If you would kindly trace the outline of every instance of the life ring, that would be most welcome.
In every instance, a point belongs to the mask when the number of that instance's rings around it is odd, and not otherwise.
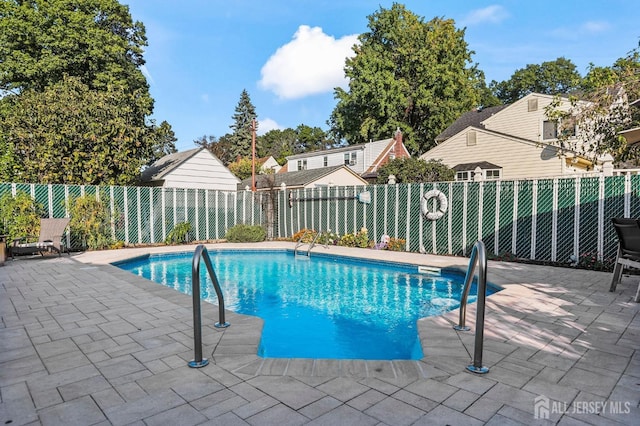
[[[421,200],[421,210],[423,215],[425,215],[426,219],[432,221],[438,220],[443,217],[447,210],[448,206],[448,201],[444,193],[438,190],[433,189],[424,193]],[[429,207],[430,201],[432,198],[436,198],[438,201],[438,207],[436,211],[431,211]]]

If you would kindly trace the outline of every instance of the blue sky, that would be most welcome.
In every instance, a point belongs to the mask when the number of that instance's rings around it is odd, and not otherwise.
[[[120,0],[129,6],[133,19],[144,23],[149,44],[145,52],[146,65],[143,71],[147,77],[155,103],[154,118],[159,122],[166,120],[171,124],[178,140],[176,146],[181,151],[195,147],[193,141],[204,135],[221,136],[229,132],[233,114],[243,89],[247,90],[256,109],[260,134],[275,128],[294,128],[301,124],[328,130],[327,121],[336,103],[333,97],[333,87],[347,87],[343,72],[345,56],[349,55],[358,34],[367,31],[367,17],[381,8],[390,8],[393,1],[337,0],[267,0]],[[459,28],[466,28],[465,39],[474,54],[473,59],[485,73],[488,82],[507,80],[515,70],[563,56],[575,64],[583,76],[589,63],[607,67],[637,46],[640,39],[640,8],[636,0],[528,1],[415,0],[402,2],[408,10],[429,20],[435,17],[452,18]]]

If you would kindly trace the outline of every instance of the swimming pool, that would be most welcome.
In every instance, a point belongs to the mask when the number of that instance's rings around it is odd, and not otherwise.
[[[423,355],[417,332],[417,320],[422,317],[442,314],[458,307],[464,276],[458,273],[445,272],[440,276],[418,273],[418,266],[324,255],[296,256],[291,251],[211,250],[209,254],[224,296],[226,309],[239,313],[258,316],[265,320],[258,355],[263,357],[294,358],[366,359],[370,360],[421,359]],[[154,255],[114,264],[121,268],[187,294],[191,294],[191,264],[193,252],[162,255]],[[217,304],[217,299],[211,283],[202,266],[201,299]],[[469,303],[475,301],[475,284],[469,297]],[[489,293],[496,291],[489,286]]]

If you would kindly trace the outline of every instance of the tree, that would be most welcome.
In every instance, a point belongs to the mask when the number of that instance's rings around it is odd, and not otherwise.
[[[640,159],[640,147],[629,147],[619,132],[626,129],[640,124],[640,112],[629,108],[628,100],[634,101],[640,98],[640,47],[636,47],[626,57],[618,59],[611,67],[596,67],[591,64],[588,72],[582,82],[582,86],[585,91],[578,97],[570,97],[571,108],[560,108],[561,100],[557,99],[546,109],[547,116],[559,122],[560,126],[557,143],[560,147],[568,149],[594,161],[605,153],[611,155],[615,162],[631,161],[636,162]],[[579,128],[579,137],[573,137],[573,132],[562,131],[567,125]]]
[[[105,91],[92,90],[75,77],[69,77],[46,88],[42,92],[27,88],[19,95],[11,95],[2,99],[5,108],[0,111],[0,137],[14,154],[8,167],[8,181],[48,183],[125,185],[134,183],[138,179],[141,167],[151,154],[152,140],[144,121],[147,105],[143,97],[127,93],[120,87],[109,88]]]
[[[271,155],[275,158],[278,163],[282,165],[286,162],[286,157],[296,153],[297,135],[296,130],[289,128],[283,130],[277,129],[271,130],[264,134],[258,137],[256,141],[258,156],[263,157]]]
[[[230,136],[229,134],[219,138],[219,139],[214,136],[209,136],[205,135],[193,142],[198,146],[204,147],[214,155],[226,166],[230,164],[235,159],[232,155],[230,147],[231,147]]]
[[[167,121],[163,121],[160,126],[156,126],[154,121],[150,127],[152,142],[152,153],[150,157],[145,164],[150,165],[159,159],[166,155],[172,154],[178,152],[175,143],[177,139],[170,125]]]
[[[349,80],[348,92],[340,88],[335,89],[337,104],[330,117],[331,133],[336,140],[345,139],[350,144],[361,143],[390,137],[398,127],[403,132],[405,145],[413,153],[425,151],[434,144],[435,137],[463,113],[479,105],[480,97],[477,88],[482,77],[475,65],[471,66],[471,54],[464,39],[464,30],[456,30],[453,20],[435,18],[427,22],[406,9],[403,5],[394,3],[390,9],[383,8],[368,17],[369,31],[359,35],[359,44],[353,47],[354,56],[346,60],[345,73]]]
[[[387,184],[389,175],[394,175],[396,179],[396,183],[417,183],[424,182],[453,181],[455,178],[455,171],[446,166],[440,161],[433,160],[425,161],[419,158],[413,157],[395,158],[384,165],[378,170],[377,183],[382,184]]]
[[[297,153],[308,152],[327,149],[332,143],[328,140],[327,135],[320,127],[312,127],[302,124],[296,128],[297,140],[295,151]]]
[[[234,160],[240,157],[251,157],[252,133],[253,120],[257,120],[257,117],[254,106],[251,102],[248,92],[243,90],[233,116],[234,123],[230,126],[233,132],[229,137],[229,149]]]
[[[153,110],[153,103],[146,80],[140,68],[144,64],[143,49],[147,45],[144,26],[139,22],[133,22],[128,7],[115,0],[87,0],[80,2],[73,0],[2,0],[0,8],[0,179],[49,183],[107,184],[129,184],[135,182],[141,166],[155,156],[150,148],[156,143],[167,144],[166,149],[171,149],[171,141],[162,138],[175,139],[168,125],[157,128],[153,122],[149,125],[146,120]]]
[[[228,169],[237,177],[241,180],[245,179],[252,176],[253,167],[251,159],[246,157],[241,157],[236,160],[228,165]],[[258,173],[257,169],[255,173]]]
[[[529,64],[524,68],[515,71],[512,75],[509,80],[503,81],[499,83],[494,80],[490,83],[490,88],[494,95],[501,101],[506,104],[512,103],[533,92],[538,93],[551,95],[564,94],[568,94],[578,89],[581,83],[581,75],[577,72],[575,64],[561,56],[554,61],[543,62],[541,65],[533,64]]]
[[[28,89],[42,91],[48,86],[62,80],[65,75],[78,77],[83,83],[93,89],[104,90],[113,85],[127,88],[129,92],[148,97],[148,85],[139,67],[144,66],[143,50],[147,43],[143,23],[132,21],[128,6],[122,5],[116,0],[29,0],[3,0],[0,4],[0,82],[0,90],[11,91],[15,93]]]

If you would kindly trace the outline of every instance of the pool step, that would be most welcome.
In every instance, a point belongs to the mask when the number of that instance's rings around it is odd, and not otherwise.
[[[441,268],[426,266],[418,266],[418,273],[434,275],[440,276],[441,274]]]

